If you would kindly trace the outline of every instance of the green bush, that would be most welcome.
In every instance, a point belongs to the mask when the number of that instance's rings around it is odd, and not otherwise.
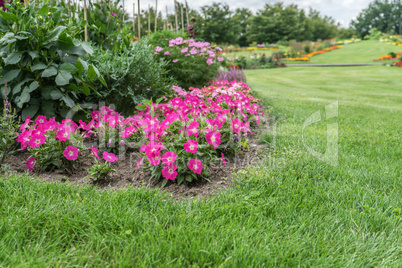
[[[92,95],[87,97],[87,102],[94,102],[105,101],[106,105],[115,104],[116,110],[126,115],[133,113],[135,106],[143,101],[151,98],[156,99],[171,92],[171,85],[175,84],[172,79],[167,77],[167,72],[165,68],[165,61],[159,61],[154,58],[153,52],[149,46],[147,46],[145,41],[141,41],[134,44],[130,50],[125,48],[120,54],[114,54],[108,51],[97,50],[91,57],[91,61],[97,65],[108,86],[107,88],[99,82],[97,88],[99,95]]]
[[[219,66],[216,59],[216,55],[211,56],[211,53],[217,52],[207,42],[195,42],[195,40],[183,38],[181,34],[175,34],[169,31],[155,32],[148,40],[148,42],[155,50],[155,55],[157,59],[167,61],[166,68],[169,74],[177,81],[177,85],[183,88],[209,86],[208,82],[215,79],[217,75]],[[189,53],[192,49],[196,49],[198,51],[193,54]],[[173,44],[171,40],[182,40],[180,42]],[[200,46],[199,47],[189,45],[195,43]],[[187,49],[187,52],[182,52],[182,49]],[[178,35],[176,38],[171,38]]]
[[[23,8],[23,4],[14,1],[7,12],[0,11],[0,31],[5,32],[4,36],[0,39],[0,57],[3,77],[0,81],[0,85],[4,85],[7,80],[9,90],[9,99],[13,106],[17,108],[17,113],[22,116],[23,121],[28,116],[33,117],[38,114],[50,117],[64,117],[69,110],[77,105],[81,95],[89,95],[93,88],[90,82],[98,77],[104,83],[97,70],[94,66],[89,64],[80,57],[84,57],[86,53],[92,53],[92,47],[87,43],[74,39],[69,33],[69,28],[60,24],[67,24],[63,20],[63,8],[44,5],[37,11],[33,2],[27,9]],[[5,100],[5,87],[2,86],[0,97]],[[85,74],[85,80],[81,76]]]

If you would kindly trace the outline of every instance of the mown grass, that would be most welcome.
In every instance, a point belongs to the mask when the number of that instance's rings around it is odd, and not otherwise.
[[[295,62],[285,61],[285,63],[314,63],[318,64],[325,63],[369,63],[376,62],[372,59],[377,59],[383,55],[387,55],[391,52],[402,52],[402,48],[396,46],[386,45],[385,43],[381,43],[377,40],[367,40],[356,43],[352,43],[342,46],[342,48],[338,49],[319,55],[314,56],[310,58],[310,62]],[[375,61],[378,62],[382,62],[386,63],[395,61]]]
[[[373,267],[378,266],[397,267],[402,265],[402,232],[401,127],[402,82],[399,68],[376,67],[352,68],[291,68],[247,71],[248,81],[270,107],[270,111],[278,118],[276,131],[261,136],[272,147],[266,161],[239,173],[235,185],[223,193],[207,200],[189,200],[175,201],[159,191],[144,188],[100,192],[91,187],[74,187],[67,184],[40,183],[27,176],[4,176],[0,178],[0,266],[62,266],[177,267],[190,266],[253,267],[266,266]],[[302,124],[311,114],[319,110],[325,114],[324,107],[334,101],[339,101],[339,116],[329,121],[339,125],[339,165],[331,166],[311,155],[307,147],[323,153],[325,149],[326,121],[306,127],[303,139]]]

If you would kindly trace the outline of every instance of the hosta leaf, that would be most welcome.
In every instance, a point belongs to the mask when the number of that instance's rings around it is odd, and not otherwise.
[[[57,73],[57,69],[55,67],[51,66],[50,67],[43,71],[41,77],[48,77],[55,76]]]
[[[47,68],[47,65],[41,62],[39,62],[35,63],[31,68],[31,71],[42,70]]]
[[[25,120],[29,115],[31,118],[34,117],[39,109],[39,105],[31,105],[27,107],[22,110],[22,120]]]
[[[5,59],[4,60],[5,65],[14,64],[18,63],[21,59],[22,55],[22,52],[13,52]]]
[[[72,77],[73,76],[69,73],[71,72],[65,71],[60,71],[60,72],[56,77],[56,84],[60,86],[65,85],[67,85]]]

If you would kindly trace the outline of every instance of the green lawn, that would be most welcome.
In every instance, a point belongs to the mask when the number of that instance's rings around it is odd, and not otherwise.
[[[347,45],[343,45],[342,48],[325,53],[326,54],[317,55],[311,58],[309,63],[369,63],[374,62],[373,59],[377,59],[383,55],[387,55],[391,52],[402,52],[402,47],[388,45],[381,43],[377,40],[370,40],[366,41],[362,41],[357,43],[352,43]],[[304,63],[302,62],[285,62],[288,63]],[[391,62],[389,61],[375,61],[378,62]]]
[[[155,190],[139,189],[100,192],[90,187],[77,188],[64,184],[39,183],[29,177],[13,176],[0,178],[0,267],[32,266],[43,267],[117,266],[122,267],[201,267],[214,266],[227,267],[294,266],[312,267],[402,267],[402,178],[401,167],[402,69],[372,66],[343,68],[287,68],[247,71],[248,82],[270,108],[270,112],[276,117],[277,127],[260,137],[272,147],[266,161],[239,173],[236,184],[225,192],[207,200],[192,200],[174,201]],[[320,153],[325,153],[327,123],[338,125],[339,135],[338,165],[332,166],[312,155],[308,148]],[[318,110],[325,120],[325,106],[337,100],[339,105],[338,117],[311,124],[302,133],[303,123]]]

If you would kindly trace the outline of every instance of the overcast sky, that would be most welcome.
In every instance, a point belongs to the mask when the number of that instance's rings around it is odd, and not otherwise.
[[[308,10],[309,6],[321,12],[321,14],[333,17],[336,21],[341,23],[345,27],[349,26],[350,21],[356,17],[362,9],[367,7],[372,0],[282,0],[286,4],[296,4],[301,8]],[[255,13],[257,10],[262,8],[267,3],[274,3],[279,1],[273,0],[223,0],[222,2],[228,4],[233,10],[237,8],[247,8],[251,10]],[[165,16],[166,4],[168,7],[168,13],[174,13],[174,0],[158,0],[158,10],[163,12],[164,17]],[[210,5],[215,1],[207,0],[188,0],[189,8],[199,10],[200,7],[204,5]],[[124,0],[126,9],[131,15],[133,10],[133,3],[137,4],[137,0]],[[140,0],[141,8],[142,9],[148,8],[148,5],[155,6],[155,0]],[[184,0],[178,0],[178,2],[184,3]]]

